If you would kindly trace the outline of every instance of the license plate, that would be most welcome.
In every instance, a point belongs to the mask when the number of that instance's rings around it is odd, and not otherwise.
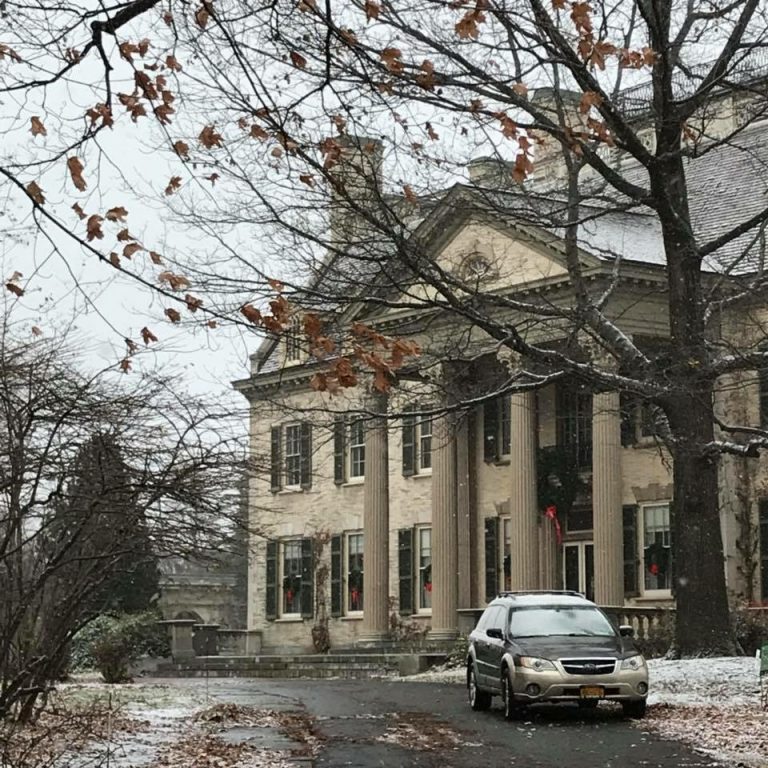
[[[583,699],[591,699],[602,698],[604,695],[604,688],[595,686],[585,686],[580,689],[580,697]]]

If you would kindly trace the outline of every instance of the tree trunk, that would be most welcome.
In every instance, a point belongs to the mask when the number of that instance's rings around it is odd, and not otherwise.
[[[674,497],[672,507],[673,587],[676,598],[676,621],[674,653],[683,657],[733,655],[738,651],[731,626],[726,587],[724,555],[719,512],[718,475],[718,454],[702,452],[702,447],[713,440],[712,392],[699,389],[679,394],[670,422],[675,439],[673,450]]]

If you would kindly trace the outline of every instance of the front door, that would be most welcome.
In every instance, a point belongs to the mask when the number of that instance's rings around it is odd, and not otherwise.
[[[592,542],[588,541],[567,543],[564,546],[563,569],[564,585],[565,589],[582,593],[590,600],[594,600],[594,547]]]

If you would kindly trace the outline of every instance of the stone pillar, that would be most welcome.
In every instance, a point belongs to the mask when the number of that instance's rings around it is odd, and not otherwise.
[[[365,474],[363,504],[364,548],[364,605],[362,629],[360,641],[366,643],[377,643],[389,637],[389,495],[388,437],[387,424],[385,417],[376,417],[367,422],[365,438]],[[372,410],[383,415],[386,411],[386,397],[378,396],[372,404]]]
[[[455,429],[455,418],[452,413],[433,419],[432,456],[432,627],[429,638],[440,641],[454,639],[458,631],[458,589],[457,508],[457,447]]]
[[[593,450],[592,464],[593,474],[593,516],[595,567],[595,602],[605,606],[621,606],[624,602],[623,567],[623,543],[621,471],[620,399],[617,391],[594,394],[593,401],[592,434]]]
[[[515,393],[511,397],[511,446],[512,454],[510,507],[511,529],[511,590],[539,589],[539,512],[537,508],[536,452],[537,447],[535,391]]]
[[[474,571],[475,559],[473,555],[476,542],[473,467],[473,453],[472,446],[473,426],[471,422],[471,414],[467,413],[461,417],[456,430],[457,474],[457,537],[458,559],[458,608],[471,608],[478,605],[478,580]]]

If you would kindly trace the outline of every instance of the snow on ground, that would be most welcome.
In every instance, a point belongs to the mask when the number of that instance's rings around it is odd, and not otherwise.
[[[648,714],[644,720],[634,722],[638,727],[666,738],[679,740],[729,766],[747,766],[757,768],[768,766],[768,711],[760,709],[759,659],[751,657],[728,657],[676,660],[653,659],[648,661],[650,689]],[[466,683],[465,669],[442,669],[438,668],[401,680],[417,680],[425,682]]]

